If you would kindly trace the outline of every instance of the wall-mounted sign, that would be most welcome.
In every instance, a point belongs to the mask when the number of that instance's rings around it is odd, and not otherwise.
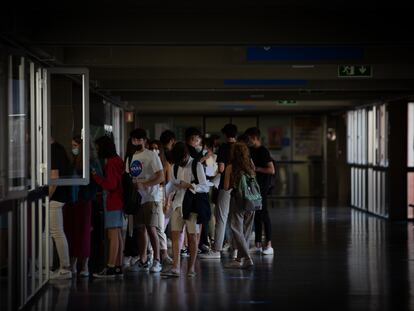
[[[282,105],[295,105],[297,104],[296,100],[279,100],[278,99],[277,104]]]
[[[372,66],[368,65],[339,65],[338,68],[338,77],[345,78],[368,78],[372,77]]]
[[[134,112],[126,111],[125,114],[125,122],[130,123],[134,122]]]

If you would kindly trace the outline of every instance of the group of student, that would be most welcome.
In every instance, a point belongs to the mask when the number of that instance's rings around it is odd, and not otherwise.
[[[269,152],[262,144],[258,127],[250,128],[238,136],[236,125],[227,124],[221,129],[226,141],[220,145],[218,136],[205,138],[197,128],[186,128],[184,142],[177,141],[173,132],[169,130],[163,132],[157,141],[148,141],[146,130],[138,128],[130,133],[125,158],[121,159],[117,153],[113,139],[108,136],[102,136],[95,141],[97,156],[103,164],[103,170],[99,169],[98,161],[91,161],[91,182],[88,186],[72,187],[71,214],[63,221],[62,209],[65,202],[62,187],[50,187],[51,235],[55,243],[61,267],[51,274],[51,278],[68,279],[77,273],[77,266],[81,266],[80,277],[89,277],[88,261],[90,250],[91,210],[90,203],[99,188],[103,191],[104,221],[107,239],[107,265],[101,272],[92,275],[97,278],[113,278],[122,276],[126,272],[142,272],[159,273],[167,277],[177,277],[181,275],[181,257],[188,256],[186,274],[190,277],[196,276],[195,265],[197,259],[220,259],[224,250],[228,248],[232,250],[232,261],[226,267],[230,268],[247,269],[253,267],[252,252],[272,256],[274,252],[271,242],[271,224],[267,206],[267,196],[270,190],[272,177],[275,173],[274,163]],[[258,184],[260,203],[258,209],[245,209],[240,199],[239,186],[244,175]],[[52,177],[56,178],[63,171],[62,148],[57,142],[52,148]],[[81,160],[81,140],[77,137],[72,140],[72,171],[77,174],[76,164]],[[249,242],[254,226],[255,246],[249,249]],[[72,260],[69,260],[69,245]],[[172,258],[168,252],[170,245]],[[264,241],[261,236],[264,228]],[[126,226],[126,235],[122,232]]]

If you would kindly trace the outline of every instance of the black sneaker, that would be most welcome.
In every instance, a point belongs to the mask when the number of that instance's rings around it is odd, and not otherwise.
[[[106,266],[100,273],[95,273],[92,275],[96,278],[103,278],[101,279],[107,278],[107,279],[111,278],[115,278],[116,274],[116,268],[114,267],[110,267]]]
[[[182,249],[181,252],[181,257],[188,257],[190,256],[188,248],[184,248],[186,249]]]
[[[123,273],[122,266],[116,266],[115,269],[115,273],[116,277],[122,278],[123,277]]]
[[[151,261],[148,259],[144,264],[140,259],[139,264],[139,271],[142,272],[148,272],[150,270],[151,266]]]

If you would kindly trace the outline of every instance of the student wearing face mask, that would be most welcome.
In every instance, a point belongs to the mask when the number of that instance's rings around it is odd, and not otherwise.
[[[197,236],[200,232],[200,227],[197,223],[198,214],[193,209],[186,211],[183,205],[186,191],[190,191],[193,193],[208,193],[209,189],[203,167],[199,162],[194,164],[195,160],[191,158],[187,145],[179,141],[173,148],[174,164],[171,170],[172,200],[172,208],[173,210],[171,218],[172,243],[173,255],[173,267],[168,271],[163,272],[162,275],[176,277],[180,276],[180,256],[179,252],[181,244],[180,237],[185,227],[189,236],[190,259],[188,261],[188,266],[187,273],[190,278],[196,276],[195,269],[195,263],[197,255]],[[195,178],[194,174],[197,174],[198,183],[195,183]]]
[[[160,138],[160,142],[164,150],[166,160],[170,163],[174,162],[173,161],[172,153],[172,149],[174,145],[176,142],[176,137],[174,133],[170,130],[166,130],[161,133]]]
[[[131,176],[135,185],[141,196],[141,205],[134,221],[138,229],[138,242],[140,254],[140,260],[136,263],[139,271],[149,271],[153,273],[159,273],[162,269],[160,258],[160,247],[158,233],[161,227],[160,218],[160,213],[162,213],[160,184],[164,182],[164,178],[163,167],[159,156],[154,152],[146,149],[147,139],[147,135],[145,129],[137,128],[130,133],[131,140],[136,150],[131,160],[126,162],[126,170]],[[147,256],[147,246],[146,231],[148,234],[154,254],[154,261],[150,267],[151,263]]]
[[[185,134],[186,144],[189,151],[190,156],[196,161],[202,163],[204,163],[210,156],[203,153],[202,134],[197,128],[191,127],[186,129]]]
[[[64,219],[64,227],[67,235],[71,260],[71,268],[73,276],[77,274],[79,263],[81,268],[79,277],[89,277],[88,263],[90,255],[91,241],[91,218],[92,200],[96,198],[97,185],[91,178],[89,185],[81,186],[72,186],[71,191],[73,205],[67,206]],[[83,172],[83,157],[82,140],[80,136],[75,136],[72,140],[72,164],[74,177],[82,176]],[[92,166],[96,160],[92,159],[90,161]]]

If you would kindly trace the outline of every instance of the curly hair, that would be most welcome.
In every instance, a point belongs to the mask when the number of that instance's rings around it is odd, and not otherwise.
[[[232,165],[232,184],[237,185],[243,173],[248,174],[254,177],[255,173],[254,168],[251,161],[250,154],[249,150],[245,143],[237,142],[232,145],[231,156],[231,160],[230,164]]]

